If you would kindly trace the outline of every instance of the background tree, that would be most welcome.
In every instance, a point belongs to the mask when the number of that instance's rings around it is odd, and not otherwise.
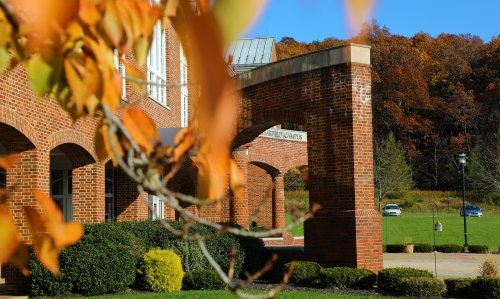
[[[413,185],[411,174],[411,168],[407,163],[405,157],[405,151],[401,144],[396,141],[394,134],[390,133],[386,140],[379,142],[375,142],[376,149],[375,152],[375,165],[374,170],[375,184],[379,207],[383,199],[391,192],[407,192]]]

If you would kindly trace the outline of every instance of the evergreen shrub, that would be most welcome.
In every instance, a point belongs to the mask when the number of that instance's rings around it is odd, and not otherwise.
[[[489,249],[488,245],[468,245],[468,251],[471,253],[480,253],[482,254],[489,253]]]
[[[426,270],[417,269],[408,267],[400,267],[398,268],[387,268],[380,271],[378,277],[378,286],[380,290],[389,291],[398,291],[401,278],[422,277],[433,278],[433,274]]]
[[[449,278],[444,280],[444,282],[446,286],[447,292],[447,296],[452,297],[467,297],[469,293],[469,289],[473,279],[471,278]]]
[[[415,244],[414,245],[414,252],[425,253],[433,252],[434,250],[434,246],[430,244],[426,243],[417,243]]]
[[[486,276],[482,277],[478,277],[471,282],[469,290],[469,294],[470,298],[485,299],[496,299],[500,298],[500,277]]]
[[[387,244],[385,247],[385,252],[390,253],[400,253],[404,252],[404,247],[406,247],[402,244]]]
[[[298,285],[309,286],[315,286],[320,284],[320,271],[322,268],[319,264],[315,262],[303,261],[299,261],[295,262],[291,262],[284,265],[285,270],[286,272],[293,264],[294,270],[292,275],[290,278],[290,282],[294,283]]]
[[[431,277],[406,277],[400,279],[394,290],[396,292],[403,295],[424,298],[435,297],[439,297],[445,293],[446,288],[444,282],[438,279]]]
[[[321,285],[325,287],[336,287],[340,289],[347,288],[360,288],[365,289],[372,288],[376,281],[376,274],[369,270],[365,269],[361,269],[345,267],[334,267],[330,268],[326,268],[320,269],[320,275]]]
[[[147,289],[156,292],[169,292],[182,290],[182,282],[184,274],[180,258],[173,250],[157,249],[153,249],[148,251],[140,261],[137,271],[142,285]]]
[[[454,244],[443,244],[439,245],[436,245],[436,251],[446,253],[458,253],[462,251],[463,250],[463,246],[462,245]]]
[[[224,283],[215,270],[211,269],[203,269],[199,270],[195,270],[190,272],[187,272],[183,279],[183,287],[182,285],[183,290],[217,290],[224,289],[225,285]]]

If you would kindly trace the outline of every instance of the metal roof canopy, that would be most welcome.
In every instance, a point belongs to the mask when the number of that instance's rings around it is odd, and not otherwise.
[[[232,43],[228,48],[225,54],[226,59],[232,56],[232,65],[237,73],[244,71],[266,64],[273,62],[272,59],[273,50],[275,43],[274,38],[268,38],[239,39]]]

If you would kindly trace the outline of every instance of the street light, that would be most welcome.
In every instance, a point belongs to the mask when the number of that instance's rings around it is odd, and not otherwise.
[[[462,176],[462,193],[463,205],[462,210],[464,225],[464,242],[465,240],[463,252],[468,252],[467,230],[466,212],[465,205],[465,169],[467,157],[465,153],[460,153],[457,158],[459,163]]]
[[[443,230],[443,226],[439,220],[436,222],[434,222],[435,218],[435,214],[434,212],[436,209],[436,213],[439,213],[438,210],[436,203],[433,203],[432,209],[433,217],[433,228],[434,246],[434,250],[435,270],[435,276],[437,279],[437,259],[436,240],[436,232],[440,232]]]

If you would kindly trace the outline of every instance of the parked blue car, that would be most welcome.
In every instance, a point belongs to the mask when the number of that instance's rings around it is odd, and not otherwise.
[[[471,204],[469,204],[465,206],[465,216],[468,217],[482,217],[483,215],[482,209],[477,205]],[[460,212],[460,216],[462,216],[464,215],[463,210],[463,208],[461,208]]]

